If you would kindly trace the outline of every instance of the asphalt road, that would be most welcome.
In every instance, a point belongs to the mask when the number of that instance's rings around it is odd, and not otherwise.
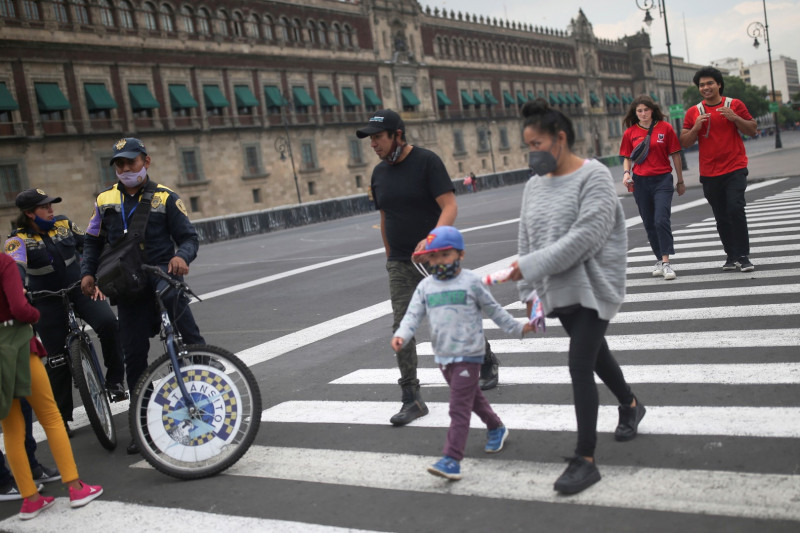
[[[81,477],[104,486],[106,493],[86,508],[70,511],[60,484],[47,485],[47,492],[58,497],[58,506],[25,523],[16,518],[20,502],[0,503],[0,530],[7,531],[101,530],[180,531],[245,529],[249,531],[522,531],[797,531],[800,514],[800,359],[800,268],[800,178],[759,183],[748,194],[755,273],[720,273],[724,258],[699,189],[692,188],[674,203],[673,225],[678,252],[672,260],[679,279],[669,282],[651,277],[652,257],[631,196],[622,197],[629,227],[628,299],[607,337],[637,395],[649,409],[637,440],[616,444],[611,434],[616,421],[615,401],[603,387],[597,458],[603,481],[576,497],[557,497],[551,487],[575,443],[574,417],[565,361],[563,328],[551,323],[546,334],[514,342],[495,329],[486,330],[502,361],[501,386],[487,395],[512,432],[504,450],[494,457],[483,454],[484,429],[473,423],[461,482],[449,483],[426,473],[425,467],[439,457],[447,426],[447,394],[426,351],[427,331],[420,334],[420,368],[432,414],[403,429],[388,426],[388,418],[400,405],[394,356],[388,344],[391,328],[387,284],[377,213],[202,247],[188,280],[204,301],[191,306],[208,342],[238,352],[252,367],[261,387],[265,412],[255,446],[229,473],[205,480],[181,483],[144,466],[140,458],[125,455],[128,433],[126,416],[116,416],[122,446],[110,453],[101,448],[88,426],[78,429],[72,443]],[[466,268],[490,270],[508,264],[514,255],[521,185],[460,196],[458,226],[465,230]],[[498,285],[492,292],[515,316],[522,317],[513,285]],[[48,465],[53,462],[43,441],[38,457]]]

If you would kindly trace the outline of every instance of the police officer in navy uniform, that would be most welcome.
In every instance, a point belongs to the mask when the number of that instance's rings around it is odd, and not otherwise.
[[[94,282],[101,252],[106,244],[112,245],[124,236],[138,205],[145,186],[150,178],[148,171],[151,161],[144,144],[137,138],[124,138],[114,143],[111,161],[119,181],[110,188],[100,193],[96,199],[95,210],[86,231],[81,286],[83,293],[96,299],[104,297]],[[145,232],[144,246],[148,264],[160,267],[166,272],[181,280],[189,271],[189,263],[196,258],[199,242],[197,232],[189,220],[184,204],[175,192],[159,183],[154,193]],[[128,387],[132,390],[147,367],[149,340],[158,330],[158,310],[153,290],[144,290],[139,297],[111,302],[117,306]],[[169,289],[163,297],[170,318],[181,334],[186,344],[205,344],[189,307],[188,297],[181,296],[173,289]],[[164,287],[167,282],[150,277],[152,289]],[[127,448],[129,454],[138,453],[138,448],[133,440]]]
[[[46,290],[55,291],[65,288],[81,279],[79,252],[83,251],[84,235],[80,228],[63,215],[55,215],[52,205],[62,201],[61,197],[51,197],[40,189],[31,189],[20,192],[14,201],[21,212],[16,221],[17,228],[12,232],[5,244],[5,252],[16,261],[22,277],[30,291]],[[53,356],[65,354],[65,341],[68,331],[67,316],[61,300],[57,298],[38,299],[34,304],[42,315],[36,329],[50,357],[46,367],[57,405],[70,435],[71,431],[67,422],[72,421],[73,401],[71,373],[66,359]],[[119,347],[117,319],[107,303],[90,299],[76,289],[69,295],[77,314],[87,322],[99,336],[106,369],[106,381],[114,399],[121,402],[126,397],[123,385],[124,369]]]

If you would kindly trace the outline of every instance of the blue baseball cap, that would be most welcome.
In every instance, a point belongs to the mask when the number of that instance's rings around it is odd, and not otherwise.
[[[114,160],[118,158],[134,159],[141,154],[142,155],[146,156],[147,152],[144,144],[138,138],[124,138],[117,141],[113,146],[113,154],[109,165],[114,165]]]
[[[450,249],[454,249],[460,251],[464,250],[464,243],[463,238],[459,230],[451,226],[440,226],[432,230],[426,239],[425,249],[414,253],[414,255],[420,255]]]

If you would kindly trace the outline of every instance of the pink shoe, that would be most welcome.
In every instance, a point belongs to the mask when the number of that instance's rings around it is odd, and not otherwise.
[[[70,500],[70,506],[73,508],[83,507],[98,497],[103,493],[102,487],[98,485],[96,486],[89,485],[81,481],[81,488],[76,490],[71,487],[69,488]]]
[[[24,499],[22,507],[19,516],[22,520],[26,520],[31,519],[38,515],[41,511],[49,507],[54,504],[55,498],[48,496],[41,496],[41,498],[35,502],[33,502],[27,498]]]

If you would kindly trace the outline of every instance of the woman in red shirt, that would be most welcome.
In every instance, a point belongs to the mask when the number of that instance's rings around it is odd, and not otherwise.
[[[676,279],[676,275],[670,263],[669,256],[675,253],[670,221],[672,197],[674,192],[671,159],[678,177],[677,184],[678,195],[684,194],[685,189],[680,158],[681,147],[674,129],[664,118],[657,104],[648,95],[640,95],[634,99],[624,119],[625,130],[620,149],[620,155],[624,157],[623,183],[633,182],[633,194],[652,249],[657,259],[652,276],[662,276],[666,280]],[[642,142],[649,142],[649,149],[645,160],[634,164],[631,158],[634,149]],[[651,125],[653,131],[648,135]]]
[[[25,425],[19,398],[24,396],[32,407],[48,438],[52,454],[56,462],[64,483],[69,489],[71,507],[81,507],[102,494],[102,487],[84,484],[79,478],[68,437],[52,392],[46,371],[40,358],[46,355],[44,348],[34,335],[30,324],[38,322],[40,314],[25,298],[20,275],[15,261],[7,254],[0,254],[0,344],[2,348],[1,375],[3,384],[0,402],[0,415],[8,462],[24,501],[19,515],[21,519],[30,519],[55,502],[53,497],[40,495],[34,482],[24,445]]]

